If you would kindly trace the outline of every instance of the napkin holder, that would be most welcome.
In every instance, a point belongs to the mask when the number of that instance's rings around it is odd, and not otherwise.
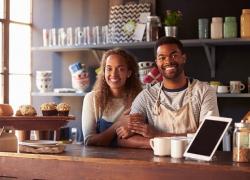
[[[9,128],[3,127],[4,128],[0,128],[0,152],[17,152],[17,138],[15,134],[15,130],[13,128]]]

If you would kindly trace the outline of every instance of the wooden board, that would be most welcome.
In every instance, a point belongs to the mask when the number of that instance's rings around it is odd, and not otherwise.
[[[7,126],[13,127],[14,129],[19,130],[56,130],[65,125],[70,121],[73,120],[75,120],[75,117],[70,115],[71,116],[0,116],[0,127]]]

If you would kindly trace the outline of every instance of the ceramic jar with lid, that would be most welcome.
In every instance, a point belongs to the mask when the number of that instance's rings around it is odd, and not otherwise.
[[[235,123],[235,128],[233,136],[233,161],[238,162],[250,162],[250,123],[247,123],[243,121],[239,122],[241,123]]]
[[[158,16],[148,16],[147,18],[146,33],[146,41],[156,41],[159,37],[159,29],[161,26],[160,20]]]
[[[223,31],[224,29],[224,34],[223,32],[224,38],[236,38],[237,36],[237,24],[236,17],[225,17],[224,26]]]
[[[241,19],[241,37],[244,38],[250,38],[250,9],[244,9],[242,10]]]
[[[211,27],[211,39],[219,39],[223,38],[223,21],[222,17],[214,17],[212,18]]]

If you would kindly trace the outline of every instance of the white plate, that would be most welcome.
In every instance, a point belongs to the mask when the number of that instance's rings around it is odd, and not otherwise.
[[[59,143],[58,141],[44,140],[28,140],[20,142],[19,141],[19,145],[23,145],[27,146],[36,147],[53,146],[55,146],[59,144]]]

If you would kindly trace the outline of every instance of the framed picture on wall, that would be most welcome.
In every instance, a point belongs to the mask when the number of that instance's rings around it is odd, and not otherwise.
[[[155,0],[110,0],[109,27],[109,34],[110,40],[108,40],[112,43],[129,43],[137,41],[133,38],[135,30],[139,21],[141,14],[151,14],[151,15],[155,13]],[[144,38],[141,39],[145,39],[145,36]]]
[[[156,7],[156,0],[109,0],[109,7],[117,5],[123,5],[131,3],[137,4],[142,3],[150,3],[150,11],[152,15],[155,15]]]

